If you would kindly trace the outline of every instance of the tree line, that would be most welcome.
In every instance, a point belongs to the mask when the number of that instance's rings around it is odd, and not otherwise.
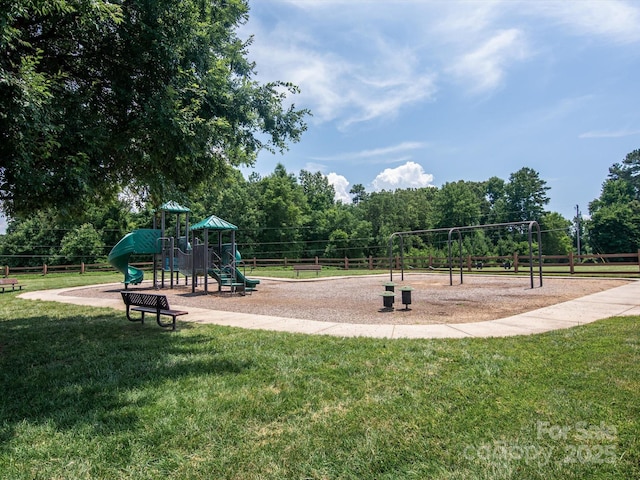
[[[601,196],[589,204],[591,218],[583,220],[578,232],[573,221],[545,208],[549,201],[547,184],[534,169],[525,167],[511,174],[506,181],[495,176],[481,182],[461,181],[446,183],[442,186],[367,193],[363,185],[353,185],[351,203],[336,202],[334,189],[322,173],[303,170],[296,176],[279,163],[272,173],[263,177],[255,174],[246,179],[238,170],[230,170],[221,184],[218,179],[194,188],[188,195],[171,199],[191,209],[191,224],[213,214],[236,225],[239,248],[244,258],[343,258],[379,257],[387,255],[389,237],[393,232],[422,230],[536,220],[542,230],[542,253],[546,255],[565,255],[572,251],[576,254],[577,234],[582,236],[582,253],[627,253],[637,251],[640,245],[640,204],[638,178],[640,155],[638,149],[610,168],[610,174],[604,183]],[[104,260],[112,246],[127,233],[138,228],[151,228],[160,221],[151,203],[136,209],[136,200],[122,196],[107,203],[98,203],[67,221],[54,209],[41,210],[32,215],[11,219],[6,235],[0,241],[2,263],[12,266],[28,265],[93,263]],[[463,237],[463,253],[478,256],[499,256],[528,252],[527,232],[517,228],[502,227],[465,233]],[[431,234],[408,237],[404,245],[408,254],[446,256],[446,235]],[[169,219],[168,230],[174,226]]]

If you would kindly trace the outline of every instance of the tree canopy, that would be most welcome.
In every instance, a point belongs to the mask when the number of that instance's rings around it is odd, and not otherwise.
[[[171,0],[111,2],[104,0],[0,0],[0,202],[9,215],[22,214],[49,207],[82,209],[86,203],[111,197],[125,187],[144,197],[161,199],[177,192],[183,192],[226,171],[225,167],[252,164],[261,149],[284,150],[289,142],[298,140],[306,127],[304,119],[308,112],[284,103],[298,88],[286,82],[261,84],[253,79],[255,66],[245,58],[250,41],[241,41],[235,30],[248,19],[248,0]]]
[[[546,186],[546,182],[540,178],[539,173],[529,167],[525,167],[511,174],[508,181],[505,186],[506,209],[507,221],[512,222],[528,221],[533,220],[540,221],[545,211],[544,209],[550,200],[546,193],[550,188]]]
[[[640,150],[634,150],[627,155],[622,162],[613,164],[609,171],[609,176],[603,184],[600,197],[589,204],[591,218],[588,223],[589,237],[589,243],[593,251],[600,253],[634,252],[640,249]]]

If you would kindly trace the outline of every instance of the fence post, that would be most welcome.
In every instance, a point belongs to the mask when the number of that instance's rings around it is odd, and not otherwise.
[[[573,251],[570,251],[569,254],[569,258],[570,274],[572,274],[572,276],[575,272],[574,267],[574,256]]]
[[[4,276],[7,277],[9,276],[9,267],[7,264],[4,268]]]
[[[43,276],[47,275],[47,264],[43,264]]]
[[[514,252],[513,257],[513,261],[514,273],[518,273],[518,256],[519,258],[518,252]]]
[[[349,269],[349,261],[348,257],[345,256],[344,259],[344,269],[347,270]]]
[[[472,260],[471,255],[468,255],[467,258],[467,268],[468,272],[471,272],[472,270]]]
[[[640,269],[640,250],[639,248],[637,253],[638,255],[638,261],[639,271]],[[7,273],[8,271],[8,266],[7,268]],[[8,273],[7,274],[8,276]]]
[[[315,264],[317,265],[319,264],[319,260],[318,256],[313,257],[315,258]]]
[[[369,270],[373,270],[373,258],[370,254],[368,258]]]
[[[81,262],[81,265],[80,274],[84,274],[85,272],[85,263],[83,262]]]
[[[287,267],[288,265],[287,257],[285,257],[284,260],[284,267]]]

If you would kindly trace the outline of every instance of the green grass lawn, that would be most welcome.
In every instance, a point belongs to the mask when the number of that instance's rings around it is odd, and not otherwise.
[[[14,293],[0,294],[0,479],[290,479],[640,479],[640,317],[615,318],[580,327],[540,335],[499,339],[431,340],[393,340],[321,337],[181,323],[177,332],[164,331],[152,323],[130,324],[119,311],[17,299]],[[29,290],[70,286],[78,282],[122,281],[118,276],[20,278]]]
[[[65,288],[79,286],[107,283],[114,283],[123,282],[124,278],[123,274],[116,272],[105,273],[103,272],[87,273],[83,274],[73,273],[54,273],[44,276],[40,274],[34,274],[20,275],[16,277],[25,290],[34,291],[45,289]],[[152,273],[144,275],[152,279]],[[0,295],[0,302],[2,298]]]

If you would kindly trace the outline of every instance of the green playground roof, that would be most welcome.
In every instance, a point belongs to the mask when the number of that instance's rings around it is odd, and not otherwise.
[[[238,227],[212,214],[211,216],[191,226],[189,230],[205,230],[203,229],[212,230],[237,230]]]
[[[171,213],[186,213],[191,211],[188,207],[184,207],[173,201],[169,201],[160,206],[159,210],[164,211]]]

